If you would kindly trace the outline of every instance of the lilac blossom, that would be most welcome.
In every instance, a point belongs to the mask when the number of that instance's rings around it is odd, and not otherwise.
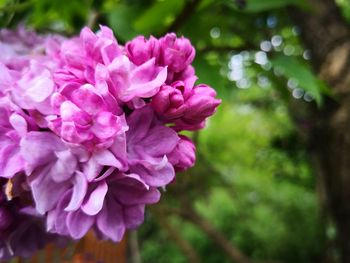
[[[123,238],[125,231],[138,227],[143,222],[146,205],[157,203],[160,198],[159,188],[163,188],[175,180],[175,173],[186,170],[195,164],[195,144],[187,137],[178,133],[184,130],[196,130],[204,127],[207,118],[213,114],[220,103],[213,88],[203,84],[196,85],[195,70],[191,64],[195,55],[195,51],[189,40],[171,33],[159,39],[139,36],[128,42],[124,47],[118,44],[111,29],[102,25],[96,34],[88,28],[82,29],[80,35],[69,38],[56,35],[40,36],[21,27],[16,31],[0,30],[0,242],[0,260],[18,256],[29,256],[48,242],[62,236],[77,240],[84,237],[91,228],[100,239],[107,239],[117,242]],[[11,183],[15,196],[5,196],[4,188]],[[27,204],[22,204],[24,198]]]

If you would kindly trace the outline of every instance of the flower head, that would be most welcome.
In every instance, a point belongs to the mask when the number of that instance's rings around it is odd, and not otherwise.
[[[203,127],[206,119],[213,114],[220,103],[214,90],[205,84],[195,85],[197,78],[191,64],[195,55],[195,51],[189,40],[171,33],[159,39],[140,36],[128,42],[124,47],[118,44],[111,29],[102,25],[96,34],[87,28],[82,29],[80,35],[69,38],[58,36],[39,36],[21,29],[17,32],[0,30],[0,234],[0,260],[17,256],[29,256],[48,242],[61,236],[79,240],[92,228],[99,238],[117,242],[121,240],[126,230],[135,228],[143,222],[145,206],[159,201],[160,195],[158,188],[163,188],[173,181],[177,171],[184,171],[195,164],[195,144],[187,137],[178,133],[182,130],[195,130]],[[4,189],[11,184],[11,192],[5,194]]]

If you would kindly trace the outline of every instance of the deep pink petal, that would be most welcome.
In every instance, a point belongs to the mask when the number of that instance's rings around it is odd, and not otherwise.
[[[76,105],[81,109],[90,114],[95,114],[99,112],[103,107],[104,103],[102,98],[93,90],[95,89],[92,85],[88,84],[85,84],[78,89],[72,92],[71,96],[72,102]]]
[[[168,184],[173,180],[175,176],[175,172],[173,167],[165,158],[157,165],[148,161],[141,161],[137,164],[131,166],[130,171],[137,174],[150,186],[156,187],[160,187],[164,186]]]
[[[167,127],[163,126],[156,126],[149,130],[149,135],[143,139],[140,143],[141,143],[144,150],[148,155],[155,157],[161,157],[171,152],[176,146],[179,140],[177,133],[173,130]]]
[[[127,120],[129,127],[129,129],[127,133],[127,138],[129,142],[137,142],[139,141],[146,136],[154,118],[154,114],[153,110],[149,107],[145,107],[139,110],[136,110],[129,116]]]

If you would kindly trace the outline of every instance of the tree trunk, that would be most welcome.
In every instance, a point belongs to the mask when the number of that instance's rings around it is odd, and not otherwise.
[[[337,228],[337,247],[340,253],[341,262],[346,263],[350,262],[350,36],[349,27],[342,17],[338,8],[333,0],[311,0],[311,12],[307,12],[294,8],[290,9],[291,16],[302,31],[301,36],[306,48],[310,49],[312,56],[312,63],[316,72],[330,87],[335,99],[327,99],[321,109],[312,109],[313,117],[310,121],[313,127],[308,131],[311,152],[316,162],[316,168],[319,184],[324,187],[326,207]]]

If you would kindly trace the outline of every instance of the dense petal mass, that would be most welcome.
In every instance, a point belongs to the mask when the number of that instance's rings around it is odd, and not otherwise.
[[[179,138],[175,131],[158,123],[155,115],[151,107],[145,107],[139,110],[136,110],[130,115],[128,120],[130,127],[129,131],[127,133],[127,141],[129,166],[131,171],[140,175],[149,185],[159,187],[164,186],[173,180],[175,173],[173,167],[168,161],[166,155],[172,152],[178,142]]]
[[[163,188],[174,180],[176,172],[186,170],[195,164],[195,144],[188,138],[178,133],[183,130],[195,130],[203,127],[207,118],[213,114],[220,103],[213,88],[204,84],[196,85],[195,70],[191,64],[195,55],[195,51],[189,40],[170,33],[161,38],[139,36],[126,43],[125,47],[119,45],[111,29],[102,25],[96,34],[88,28],[83,28],[79,36],[67,38],[56,35],[40,36],[21,27],[18,31],[0,30],[0,260],[18,256],[29,256],[48,242],[60,236],[68,237],[75,240],[83,237],[91,228],[99,238],[120,242],[126,230],[136,228],[143,222],[146,205],[157,203],[161,197],[158,188]]]
[[[112,83],[113,92],[121,101],[126,102],[130,101],[135,98],[149,98],[158,92],[159,88],[165,81],[167,77],[167,68],[163,67],[157,66],[154,58],[147,61],[143,64],[139,66],[135,66],[126,56],[122,56],[116,58],[108,67],[109,74],[111,83]]]
[[[61,93],[56,93],[52,100],[52,103],[55,107],[57,112],[56,117],[52,117],[48,124],[49,128],[62,138],[68,142],[85,145],[88,150],[92,151],[96,148],[108,148],[114,141],[117,135],[124,133],[128,128],[123,115],[117,115],[109,111],[109,107],[105,100],[91,84],[86,84],[78,87],[62,89]]]

